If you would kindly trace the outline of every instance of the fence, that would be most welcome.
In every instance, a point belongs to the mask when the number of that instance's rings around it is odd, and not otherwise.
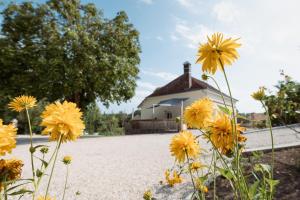
[[[124,124],[125,130],[125,134],[129,135],[130,134],[137,134],[156,133],[176,132],[179,130],[179,123],[178,123],[174,120],[132,120]]]

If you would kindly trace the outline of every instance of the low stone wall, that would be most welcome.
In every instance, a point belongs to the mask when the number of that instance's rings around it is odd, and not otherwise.
[[[127,135],[134,134],[138,134],[157,133],[176,132],[179,130],[179,124],[174,120],[132,120],[124,124],[125,130],[125,134]]]

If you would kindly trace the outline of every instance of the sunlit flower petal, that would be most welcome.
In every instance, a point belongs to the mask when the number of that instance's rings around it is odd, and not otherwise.
[[[42,133],[45,134],[50,134],[50,140],[54,140],[58,141],[61,135],[62,137],[62,142],[71,141],[75,140],[82,135],[85,127],[82,118],[82,114],[79,108],[77,108],[75,103],[65,101],[62,103],[56,102],[47,106],[42,114],[42,119],[41,126],[44,126],[45,128]]]
[[[219,69],[224,70],[221,68],[227,65],[232,65],[232,64],[239,56],[239,55],[236,49],[237,48],[241,46],[241,44],[237,43],[238,39],[234,39],[230,38],[224,40],[223,38],[223,34],[221,33],[215,33],[210,37],[212,38],[208,37],[208,42],[200,45],[199,49],[198,50],[198,57],[196,63],[202,63],[202,70],[203,72],[207,72],[213,74],[215,73],[217,69]]]
[[[173,137],[170,145],[170,149],[172,156],[174,156],[177,161],[182,163],[183,162],[184,162],[186,158],[186,154],[191,158],[196,158],[200,152],[200,148],[195,136],[189,131],[181,131],[181,132],[177,134]]]
[[[11,124],[7,125],[3,125],[3,122],[0,118],[0,155],[4,155],[7,153],[11,153],[12,149],[16,147],[16,141],[15,137],[16,137],[17,128],[16,128]]]
[[[23,96],[16,97],[8,104],[9,108],[15,111],[20,112],[24,110],[25,108],[29,109],[35,106],[36,106],[36,99],[34,97],[30,96],[21,95]]]

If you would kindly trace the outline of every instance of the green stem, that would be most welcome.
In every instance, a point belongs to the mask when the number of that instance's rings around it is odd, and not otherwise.
[[[263,101],[261,101],[262,104],[266,112],[268,119],[268,125],[270,133],[271,138],[272,152],[271,170],[271,178],[273,181],[274,176],[273,178],[274,172],[274,162],[275,164],[274,159],[274,139],[272,129],[272,124],[269,112]],[[270,197],[269,195],[270,200],[273,199],[273,191],[270,191]]]
[[[214,195],[213,199],[216,200],[216,154],[214,149],[213,151],[214,165],[213,173],[214,181],[214,194],[212,195]]]
[[[62,200],[64,200],[65,196],[65,194],[67,186],[68,177],[69,173],[69,168],[67,164],[67,169],[65,182],[63,194],[63,196]]]
[[[271,138],[272,152],[272,163],[271,178],[273,179],[274,162],[274,139],[272,129],[272,125],[270,115],[268,110],[263,101],[261,101],[262,104],[266,112],[268,119],[268,125],[270,133]]]
[[[30,149],[29,149],[31,157],[31,162],[32,174],[34,187],[34,191],[32,197],[33,200],[35,199],[36,186],[35,175],[35,171],[34,162],[33,157],[34,159],[33,143],[33,135],[31,127],[31,123],[29,113],[27,107],[25,107],[26,113],[28,124],[30,136]]]
[[[53,164],[50,175],[49,180],[47,186],[46,192],[45,194],[45,198],[47,197],[49,189],[53,174],[55,166],[56,163],[59,150],[62,140],[62,135],[61,135],[58,142],[58,148],[57,148]]]
[[[36,190],[38,190],[39,186],[43,176],[44,176],[44,173],[50,165],[55,155],[57,150],[58,150],[59,143],[57,142],[56,148],[55,149],[52,155],[51,156],[47,166],[45,166],[45,167],[42,173],[43,173],[41,177],[38,177],[37,183]]]
[[[195,185],[192,173],[190,167],[190,161],[187,151],[185,151],[188,163],[188,169],[191,179],[195,192],[196,190],[199,198],[199,200],[201,200],[201,197],[198,191],[198,190]]]
[[[234,107],[232,94],[228,79],[226,74],[225,69],[221,60],[219,58],[219,61],[221,65],[224,76],[228,90],[230,97],[230,101],[232,109],[232,117],[231,124],[233,132],[233,138],[235,137],[236,158],[236,162],[237,172],[238,184],[240,188],[240,177],[244,185],[244,189],[246,190],[246,194],[248,198],[249,196],[248,187],[244,177],[241,169],[240,168],[240,156],[238,142],[238,135],[236,129],[236,120],[235,109]]]

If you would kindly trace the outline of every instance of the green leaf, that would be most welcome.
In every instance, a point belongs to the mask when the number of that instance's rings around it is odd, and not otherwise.
[[[223,112],[226,114],[231,115],[232,114],[231,109],[228,108],[223,106],[218,105],[218,108]]]
[[[279,180],[275,180],[266,178],[266,180],[270,187],[270,190],[273,191],[275,186],[279,184],[280,181]]]
[[[31,194],[32,192],[33,194],[33,191],[25,189],[21,189],[21,190],[8,194],[8,195],[12,196],[19,195],[27,193]]]
[[[270,174],[271,170],[271,166],[266,164],[257,164],[254,166],[254,170],[257,171],[266,172]]]
[[[2,183],[9,184],[22,181],[29,181],[33,182],[33,179],[16,179],[18,180],[13,180],[4,182]]]
[[[18,187],[23,186],[21,185],[25,185],[32,182],[27,182],[25,183],[24,183],[11,187],[7,189],[7,193],[8,192],[17,188]]]
[[[249,190],[249,194],[251,199],[254,199],[255,195],[257,191],[257,189],[259,185],[260,181],[258,181],[260,180],[256,181],[250,186]]]
[[[217,168],[217,169],[220,173],[221,175],[225,177],[225,178],[229,180],[233,179],[234,175],[233,176],[233,171],[231,170],[221,168]]]
[[[254,158],[259,159],[264,155],[263,151],[254,151],[253,150],[252,155]]]
[[[46,168],[48,166],[48,162],[43,159],[40,158],[35,156],[35,158],[39,159],[43,164]]]

